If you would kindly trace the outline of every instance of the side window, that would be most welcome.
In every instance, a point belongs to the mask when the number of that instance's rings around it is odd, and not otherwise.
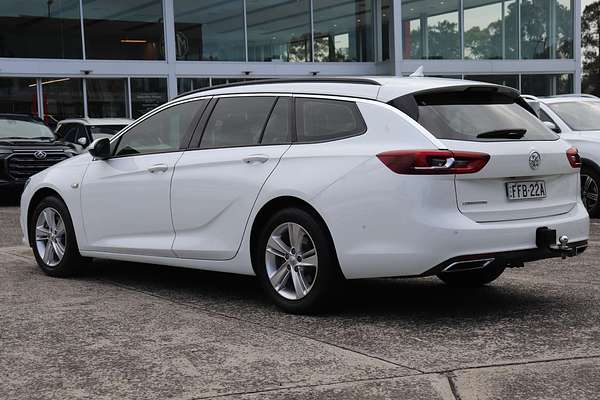
[[[165,109],[153,115],[140,123],[128,131],[120,138],[114,154],[116,156],[157,153],[180,150],[183,140],[188,134],[195,116],[206,106],[207,100],[198,100],[175,105]]]
[[[87,140],[87,131],[85,126],[83,125],[78,125],[77,128],[76,140],[78,140],[81,138],[86,138]]]
[[[291,142],[290,121],[290,113],[291,97],[280,97],[272,111],[262,136],[261,144],[274,144],[289,143]]]
[[[332,140],[343,138],[364,133],[367,129],[358,108],[354,102],[346,101],[323,99],[301,98],[296,98],[296,119],[298,139],[299,142],[310,142]]]
[[[64,130],[64,134],[63,141],[71,143],[75,143],[79,130],[79,124],[69,124],[65,127],[67,128]]]
[[[55,133],[56,137],[59,139],[63,139],[67,130],[69,125],[67,124],[61,124],[63,125],[59,125]]]
[[[232,97],[228,98],[220,98],[215,106],[203,132],[200,144],[200,148],[212,148],[242,146],[257,145],[259,141],[269,114],[273,106],[276,99],[275,97]]]

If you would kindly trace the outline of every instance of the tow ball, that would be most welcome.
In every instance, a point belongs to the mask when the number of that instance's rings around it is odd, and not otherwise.
[[[575,248],[568,247],[569,239],[567,235],[562,235],[558,240],[558,245],[556,240],[557,234],[556,230],[545,227],[537,228],[536,237],[536,244],[539,249],[547,249],[553,252],[560,253],[561,258],[565,259],[570,256],[574,255]]]
[[[562,235],[559,239],[559,244],[557,245],[550,246],[551,249],[555,251],[559,251],[561,253],[561,257],[564,261],[567,257],[572,251],[572,250],[568,245],[569,240],[568,236],[564,235]]]

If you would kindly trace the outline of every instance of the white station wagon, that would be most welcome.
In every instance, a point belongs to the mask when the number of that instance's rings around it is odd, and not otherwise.
[[[270,298],[287,312],[314,312],[329,304],[340,279],[436,275],[451,285],[476,286],[492,282],[508,267],[520,267],[525,262],[552,257],[575,256],[587,247],[589,219],[579,194],[579,153],[541,123],[515,90],[486,83],[429,78],[360,77],[263,81],[217,87],[180,96],[137,120],[113,138],[95,140],[88,152],[35,175],[24,190],[21,205],[21,227],[43,272],[56,277],[75,274],[90,258],[114,259],[218,271],[257,276]]]

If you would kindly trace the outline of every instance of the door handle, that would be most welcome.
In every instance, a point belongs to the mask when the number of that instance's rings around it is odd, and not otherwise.
[[[247,157],[243,158],[243,162],[247,164],[264,163],[269,160],[269,156],[260,154],[256,154],[258,155],[251,155]]]
[[[168,170],[168,166],[165,164],[157,164],[152,166],[147,169],[150,173],[165,172]]]

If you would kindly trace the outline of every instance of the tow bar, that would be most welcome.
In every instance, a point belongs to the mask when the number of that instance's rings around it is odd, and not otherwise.
[[[562,235],[558,240],[558,245],[556,240],[557,234],[556,230],[545,227],[537,228],[536,235],[536,246],[541,249],[546,249],[552,252],[559,253],[563,260],[569,257],[577,255],[578,249],[575,247],[571,247],[568,245],[569,239],[567,235]]]

